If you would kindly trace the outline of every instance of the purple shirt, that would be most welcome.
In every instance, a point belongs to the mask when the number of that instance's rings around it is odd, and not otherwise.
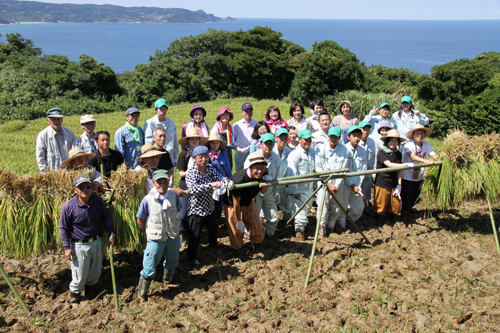
[[[93,193],[90,198],[88,206],[81,203],[76,195],[71,199],[65,202],[61,207],[60,224],[60,232],[64,249],[70,249],[70,239],[74,239],[83,240],[94,237],[101,234],[101,222],[111,235],[116,235],[112,220],[101,197]]]

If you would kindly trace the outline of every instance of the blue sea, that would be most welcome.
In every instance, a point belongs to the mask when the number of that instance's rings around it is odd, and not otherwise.
[[[206,24],[110,24],[64,23],[0,25],[1,40],[5,42],[5,33],[18,32],[25,38],[32,39],[37,47],[41,47],[45,54],[64,54],[71,60],[78,61],[80,54],[86,54],[111,67],[118,73],[126,71],[133,71],[136,65],[148,63],[148,59],[157,50],[166,50],[170,42],[181,37],[203,33],[210,29],[235,30],[247,30],[257,26],[267,26],[282,33],[284,38],[309,49],[315,41],[332,40],[356,54],[359,60],[369,65],[378,64],[395,68],[406,68],[423,73],[430,73],[431,67],[462,58],[472,58],[483,52],[500,51],[500,20],[470,21],[345,20],[279,19],[239,19],[238,21],[210,23]]]

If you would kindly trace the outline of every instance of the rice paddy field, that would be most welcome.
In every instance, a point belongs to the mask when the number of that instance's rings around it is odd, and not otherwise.
[[[0,143],[0,200],[1,264],[31,312],[25,314],[4,279],[0,279],[0,332],[89,332],[100,331],[123,332],[175,332],[179,331],[242,332],[500,332],[500,310],[498,300],[500,289],[500,257],[495,244],[487,202],[492,202],[492,218],[498,221],[498,150],[499,136],[470,137],[459,131],[452,132],[446,140],[429,139],[435,150],[446,154],[442,168],[429,168],[423,196],[408,220],[376,221],[369,208],[357,223],[373,245],[366,244],[352,226],[331,233],[319,240],[309,285],[303,288],[314,237],[316,207],[311,210],[305,240],[297,239],[292,226],[281,220],[275,235],[254,248],[248,243],[236,253],[231,249],[225,226],[222,222],[219,229],[220,248],[212,249],[207,246],[205,234],[199,254],[200,265],[190,266],[184,262],[186,249],[181,248],[181,259],[172,284],[162,283],[162,266],[151,286],[148,301],[137,299],[137,285],[142,264],[143,235],[135,224],[135,212],[144,192],[141,174],[130,175],[122,169],[109,180],[114,191],[111,213],[122,228],[119,232],[121,245],[113,250],[120,308],[115,310],[109,260],[105,258],[101,279],[94,291],[85,295],[80,304],[69,304],[68,287],[71,277],[70,264],[64,257],[58,234],[58,207],[70,194],[64,184],[69,183],[72,174],[61,173],[38,175],[34,154],[36,134],[46,127],[45,119],[31,122],[13,122],[0,125],[4,138]],[[208,112],[207,123],[212,125],[219,106],[228,105],[235,113],[235,121],[241,118],[240,105],[248,100],[255,106],[254,118],[261,119],[269,105],[278,105],[285,116],[290,106],[282,102],[235,99],[203,103]],[[124,112],[96,115],[98,130],[106,130],[112,133],[125,123]],[[178,132],[189,117],[190,104],[170,107],[168,115],[176,121]],[[63,124],[80,135],[79,117],[66,117]],[[151,109],[142,111],[140,125],[155,114]]]

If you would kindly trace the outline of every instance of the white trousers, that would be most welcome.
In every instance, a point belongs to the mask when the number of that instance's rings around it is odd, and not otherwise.
[[[71,292],[76,293],[81,293],[87,284],[91,286],[97,284],[101,273],[101,267],[103,258],[102,245],[102,237],[92,242],[80,243],[70,243],[74,253],[73,259],[71,262],[72,280],[69,287]]]

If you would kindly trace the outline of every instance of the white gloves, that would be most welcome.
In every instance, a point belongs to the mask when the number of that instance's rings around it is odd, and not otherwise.
[[[262,180],[267,181],[265,182],[269,182],[273,181],[273,177],[269,175],[264,175],[263,177],[262,175]]]
[[[233,181],[232,180],[228,180],[227,187],[228,190],[231,191],[233,189],[235,185]]]
[[[376,178],[376,174],[373,174],[371,175],[373,180],[374,182]]]
[[[174,184],[172,180],[170,183],[169,181],[169,188],[173,188]]]
[[[377,111],[377,107],[375,105],[372,110],[369,112],[369,116],[371,117],[375,116],[375,115]]]
[[[279,205],[281,198],[279,193],[276,193],[275,200],[276,204]]]
[[[414,167],[414,163],[412,162],[408,162],[410,163],[403,163],[404,165],[409,167],[412,168]]]
[[[243,221],[238,221],[236,224],[236,229],[244,236],[248,238],[250,238],[247,230]]]
[[[401,191],[401,185],[397,185],[397,186],[393,193],[393,196],[400,197]]]
[[[420,111],[418,110],[414,110],[414,113],[417,117],[419,115]]]

